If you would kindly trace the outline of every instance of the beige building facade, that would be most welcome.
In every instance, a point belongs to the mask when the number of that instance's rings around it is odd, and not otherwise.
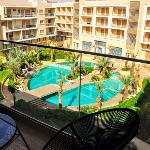
[[[42,44],[46,44],[50,40],[56,40],[61,42],[63,47],[78,49],[87,51],[91,51],[101,53],[111,54],[121,56],[129,56],[131,51],[138,53],[138,58],[150,60],[150,0],[123,0],[119,1],[113,0],[79,0],[79,2],[74,0],[58,0],[56,3],[56,0],[30,0],[27,2],[16,2],[16,0],[0,0],[0,31],[1,39],[7,40],[11,40]],[[8,49],[8,45],[3,45],[3,49]]]

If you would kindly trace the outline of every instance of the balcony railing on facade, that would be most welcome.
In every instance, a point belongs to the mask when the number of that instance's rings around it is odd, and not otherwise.
[[[87,22],[83,21],[82,24],[85,25],[92,25],[92,22]]]
[[[54,23],[46,23],[46,25],[45,23],[46,27],[55,27],[57,25]]]
[[[55,13],[47,13],[46,12],[45,17],[54,17],[55,15]]]
[[[7,30],[16,30],[21,29],[32,28],[36,28],[38,26],[31,24],[27,24],[29,25],[21,25],[9,26],[8,25]]]
[[[55,36],[55,32],[53,31],[49,32],[51,31],[47,32],[46,31],[46,35],[53,36]]]
[[[119,28],[127,28],[127,25],[123,25],[122,23],[122,25],[113,23],[112,26],[112,27]]]
[[[22,39],[26,39],[35,38],[37,36],[33,34],[24,34],[26,35],[22,35]]]
[[[7,14],[6,13],[5,18],[17,18],[30,17],[36,17],[36,13],[32,13],[24,14],[19,13],[15,14]]]

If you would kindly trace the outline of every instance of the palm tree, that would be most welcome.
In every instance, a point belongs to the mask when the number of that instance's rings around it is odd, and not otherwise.
[[[107,47],[108,52],[110,55],[112,48],[115,47],[110,44],[108,44]]]
[[[56,61],[56,49],[51,48],[50,51],[51,49],[51,61],[54,62]],[[49,41],[48,44],[48,46],[57,47],[58,47],[59,43],[56,41]]]
[[[135,62],[133,60],[130,70],[130,75],[133,75],[135,71]],[[136,58],[138,54],[138,52],[135,52],[133,49],[130,53],[131,58]]]
[[[136,94],[137,88],[139,87],[140,75],[139,70],[140,72],[140,66],[139,64],[136,68],[135,66],[135,71],[133,77],[134,78],[133,89],[134,94]]]
[[[70,62],[70,63],[74,63],[73,64],[71,67],[71,73],[73,76],[74,77],[78,70],[78,60],[80,56],[80,54],[70,53],[69,52],[66,56],[66,60]]]
[[[98,110],[102,105],[101,97],[102,87],[102,82],[100,81],[96,81],[95,83],[98,91],[98,95],[96,99],[96,104],[97,102]]]
[[[136,58],[138,54],[139,51],[137,51],[131,47],[133,47],[131,44],[130,48],[132,49],[128,50],[128,51],[126,55],[128,56],[126,57]],[[133,75],[135,70],[135,62],[132,62],[130,69],[130,75]],[[126,60],[125,63],[125,68],[128,68],[128,60]]]
[[[97,61],[98,68],[100,72],[100,74],[103,73],[103,76],[106,77],[107,77],[108,72],[110,72],[110,65],[111,63],[108,58],[104,57],[99,57],[99,59]]]
[[[134,78],[131,76],[123,76],[123,74],[120,78],[121,81],[124,85],[124,89],[122,91],[122,100],[127,98],[128,94],[129,87],[131,84],[132,86],[134,82]]]
[[[63,81],[62,76],[60,71],[59,73],[58,85],[59,87],[58,91],[59,97],[59,109],[62,110],[62,101],[63,87]]]

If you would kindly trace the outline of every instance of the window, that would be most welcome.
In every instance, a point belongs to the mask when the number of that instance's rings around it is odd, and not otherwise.
[[[91,51],[92,49],[92,42],[88,42],[84,41],[82,43],[82,50],[87,51]]]
[[[40,30],[40,35],[43,35],[44,34],[44,30]]]
[[[113,55],[118,56],[122,56],[122,48],[116,47],[115,47],[111,49],[110,53]]]
[[[39,14],[44,14],[44,10],[39,10]]]
[[[40,20],[40,24],[44,24],[44,20]]]

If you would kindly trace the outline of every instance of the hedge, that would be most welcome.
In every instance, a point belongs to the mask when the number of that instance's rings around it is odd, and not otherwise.
[[[50,125],[54,126],[58,128],[62,128],[65,125],[71,121],[72,121],[78,118],[79,117],[79,113],[74,111],[71,111],[66,109],[62,110],[54,109],[44,109],[38,106],[34,105],[29,102],[27,102],[24,100],[20,100],[16,102],[15,109],[16,109],[27,114],[40,120]],[[80,114],[83,115],[83,114],[84,113]]]
[[[147,90],[145,89],[150,88],[150,84],[148,79],[145,78],[142,83],[142,87],[139,93],[138,92],[136,96],[129,99],[127,99],[122,101],[117,105],[113,107],[101,108],[98,110],[104,110],[112,108],[129,108],[134,110],[138,112],[140,111],[140,104],[143,100],[146,94],[147,94]],[[92,106],[83,106],[82,108],[81,106],[81,111],[85,113],[91,113],[95,111],[97,111],[95,110],[97,109]]]

